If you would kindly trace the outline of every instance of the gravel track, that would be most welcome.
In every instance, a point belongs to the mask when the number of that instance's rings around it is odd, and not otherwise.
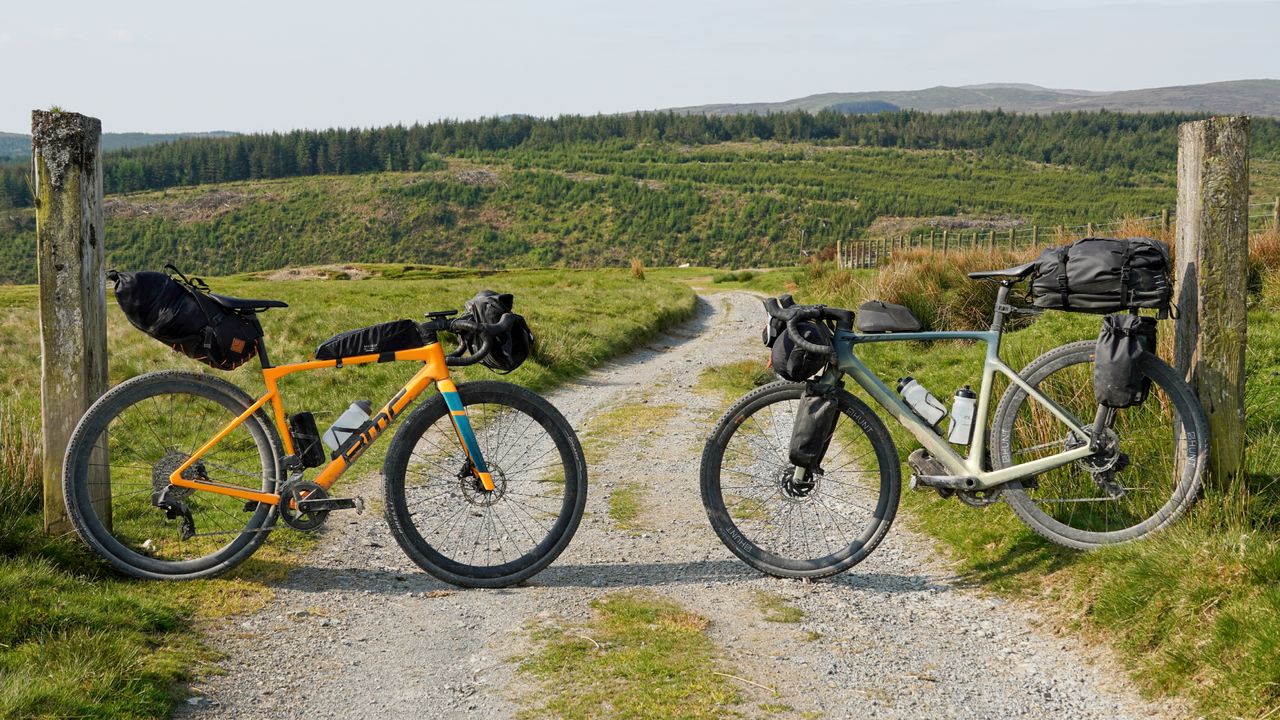
[[[702,369],[763,353],[757,336],[763,313],[758,298],[744,293],[722,293],[701,299],[695,319],[640,350],[548,395],[582,435],[597,415],[622,403],[676,403],[680,414],[665,427],[638,428],[591,467],[587,514],[573,542],[556,563],[521,587],[497,591],[457,591],[421,572],[401,553],[379,513],[333,515],[317,550],[277,588],[274,602],[255,616],[237,619],[216,633],[215,644],[226,652],[225,675],[207,678],[177,715],[192,718],[511,718],[534,687],[514,671],[532,623],[586,620],[590,599],[635,587],[666,596],[711,619],[711,636],[741,679],[744,716],[765,715],[760,703],[791,708],[775,716],[919,718],[1162,718],[1162,709],[1140,700],[1107,657],[1036,628],[1034,608],[960,588],[927,539],[897,525],[868,560],[842,576],[814,583],[765,578],[735,560],[707,524],[699,498],[697,470],[705,437],[723,407],[722,399],[692,392]],[[632,481],[650,488],[637,530],[617,531],[606,514],[610,490]],[[806,613],[800,624],[765,622],[755,599],[760,591],[780,596]],[[343,493],[378,497],[377,477],[343,487]],[[776,698],[756,685],[776,688]]]

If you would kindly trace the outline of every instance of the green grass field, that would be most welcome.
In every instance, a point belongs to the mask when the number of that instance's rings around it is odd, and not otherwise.
[[[109,196],[106,203],[106,246],[109,262],[120,269],[155,268],[172,261],[188,272],[217,274],[347,261],[432,263],[468,267],[625,266],[634,258],[658,267],[688,263],[725,269],[798,263],[804,256],[893,227],[912,228],[934,220],[1065,225],[1155,215],[1175,205],[1173,165],[1163,173],[1117,167],[1104,171],[1041,163],[979,151],[843,147],[804,143],[738,142],[687,147],[661,143],[577,143],[552,147],[467,153],[442,159],[429,170],[234,182]],[[0,282],[34,282],[34,214],[30,209],[0,210]],[[1272,202],[1280,186],[1280,162],[1258,157],[1251,166],[1256,200]]]
[[[255,557],[225,578],[179,584],[136,583],[115,576],[71,538],[47,538],[40,532],[38,430],[39,351],[34,287],[0,287],[0,392],[0,617],[0,718],[166,718],[185,683],[214,656],[203,640],[204,629],[218,618],[259,608],[271,598],[271,587],[296,562],[296,554],[310,545],[309,538],[287,529],[275,534]],[[623,270],[598,272],[536,271],[485,273],[399,265],[351,267],[306,275],[363,277],[367,279],[268,280],[244,276],[209,280],[215,291],[238,296],[284,299],[292,306],[262,316],[274,363],[306,360],[322,340],[339,331],[402,317],[418,318],[427,310],[457,308],[481,287],[515,293],[517,311],[526,316],[539,340],[537,355],[507,379],[542,391],[646,340],[657,330],[690,316],[695,298],[686,285],[654,278],[642,281]],[[283,384],[288,411],[339,412],[355,398],[387,399],[416,369],[406,362],[322,372]],[[213,373],[132,329],[109,298],[109,359],[112,384],[141,372],[172,367]],[[255,364],[224,375],[251,392],[262,390]],[[375,446],[353,472],[378,472],[385,443]],[[462,379],[488,377],[488,370],[478,368],[459,373]]]
[[[1136,543],[1085,554],[1058,548],[1028,530],[1003,503],[979,511],[928,493],[904,493],[902,518],[914,527],[935,536],[969,582],[1014,596],[1035,600],[1039,611],[1061,630],[1114,646],[1139,686],[1150,696],[1179,695],[1190,699],[1198,712],[1213,718],[1262,718],[1280,711],[1280,449],[1280,281],[1275,270],[1265,272],[1256,293],[1249,297],[1249,343],[1246,357],[1247,473],[1241,485],[1209,487],[1195,508],[1169,530]],[[942,398],[963,384],[978,385],[983,349],[971,343],[883,343],[858,349],[860,357],[886,381],[910,374]],[[768,292],[794,288],[797,300],[851,307],[880,290],[901,286],[870,271],[838,272],[826,265],[774,274]],[[1096,338],[1099,317],[1051,312],[1005,337],[1001,355],[1010,366],[1019,369],[1044,351],[1073,340]],[[758,361],[744,361],[705,372],[700,387],[736,397],[756,385],[766,356],[763,348]],[[981,298],[951,290],[928,296],[947,308],[983,303]],[[902,460],[918,444],[905,430],[888,420]],[[955,268],[994,259],[949,257]],[[1164,342],[1170,340],[1171,323],[1160,324]],[[964,313],[942,308],[940,317],[961,317]],[[850,388],[874,405],[855,385]]]

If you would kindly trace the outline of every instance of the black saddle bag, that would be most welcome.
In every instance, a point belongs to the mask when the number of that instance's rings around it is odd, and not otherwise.
[[[1157,322],[1155,318],[1126,314],[1105,316],[1096,347],[1093,380],[1096,400],[1099,404],[1113,408],[1124,408],[1143,403],[1150,389],[1150,380],[1141,373],[1141,359],[1145,353],[1155,354],[1157,341]]]
[[[1172,288],[1168,247],[1162,242],[1148,238],[1113,239],[1107,238],[1085,238],[1069,245],[1046,250],[1036,261],[1036,269],[1031,284],[1031,299],[1037,307],[1075,312],[1107,314],[1134,308],[1153,308],[1167,314],[1171,304]]]
[[[319,360],[326,360],[370,354],[380,354],[422,347],[424,343],[417,323],[411,320],[403,319],[374,325],[340,333],[323,342],[316,350],[315,357]]]
[[[839,407],[835,395],[835,388],[829,387],[818,388],[810,384],[801,397],[794,422],[789,451],[789,460],[793,465],[813,471],[820,471],[820,464],[831,442],[839,415]]]
[[[525,319],[512,311],[514,299],[512,294],[483,290],[464,304],[465,310],[462,318],[489,324],[497,324],[505,314],[511,314],[516,320],[510,331],[491,338],[491,349],[488,355],[481,360],[481,364],[501,374],[512,372],[525,362],[533,351],[535,339]],[[479,351],[486,338],[467,333],[459,337],[464,348],[470,354]]]
[[[257,352],[257,341],[263,334],[260,324],[252,311],[239,312],[225,307],[209,296],[207,284],[197,278],[189,279],[169,265],[172,275],[153,271],[128,272],[108,271],[108,278],[112,281],[117,302],[129,322],[143,332],[180,353],[220,370],[233,370],[254,357]]]

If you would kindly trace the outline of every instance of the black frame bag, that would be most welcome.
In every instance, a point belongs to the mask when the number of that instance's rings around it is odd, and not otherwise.
[[[801,397],[794,422],[789,449],[789,460],[793,465],[821,473],[820,463],[830,445],[840,413],[834,387],[820,387],[810,384]]]
[[[1157,322],[1155,318],[1126,314],[1105,316],[1096,346],[1093,379],[1096,401],[1103,406],[1114,408],[1124,408],[1138,405],[1145,401],[1151,382],[1141,371],[1141,360],[1144,353],[1155,354],[1157,342]]]
[[[1037,307],[1074,312],[1108,314],[1134,308],[1160,309],[1162,317],[1170,310],[1172,293],[1169,252],[1166,243],[1149,238],[1085,238],[1069,245],[1045,250],[1035,262],[1036,270],[1031,282],[1030,297]]]
[[[319,360],[335,360],[359,355],[393,353],[397,351],[417,348],[425,345],[418,324],[411,320],[404,319],[377,324],[340,333],[323,342],[316,350],[315,358]]]
[[[525,362],[534,350],[535,338],[524,318],[512,311],[514,298],[511,293],[500,293],[490,290],[482,290],[464,304],[465,312],[461,318],[488,324],[497,324],[505,314],[511,314],[516,320],[510,331],[491,338],[491,351],[480,361],[483,365],[501,374],[512,372]],[[466,333],[460,336],[460,342],[469,355],[479,351],[485,341],[484,337]]]
[[[128,272],[108,271],[107,278],[112,281],[117,302],[129,322],[143,332],[174,350],[218,370],[233,370],[257,355],[259,338],[263,336],[261,325],[252,311],[239,312],[225,307],[209,295],[208,286],[198,278],[188,278],[170,264],[170,274],[151,271]]]

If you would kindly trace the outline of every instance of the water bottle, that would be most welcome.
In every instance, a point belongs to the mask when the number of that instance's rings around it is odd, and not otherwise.
[[[973,418],[975,413],[976,395],[967,384],[966,385],[960,389],[956,391],[953,401],[948,434],[947,438],[950,443],[961,445],[968,445],[971,439]]]
[[[909,376],[898,380],[898,392],[909,407],[931,427],[936,426],[947,414],[946,406],[913,378]]]
[[[327,430],[323,437],[323,442],[331,451],[335,451],[345,443],[350,436],[360,431],[370,419],[372,408],[370,400],[357,400],[348,407]]]

